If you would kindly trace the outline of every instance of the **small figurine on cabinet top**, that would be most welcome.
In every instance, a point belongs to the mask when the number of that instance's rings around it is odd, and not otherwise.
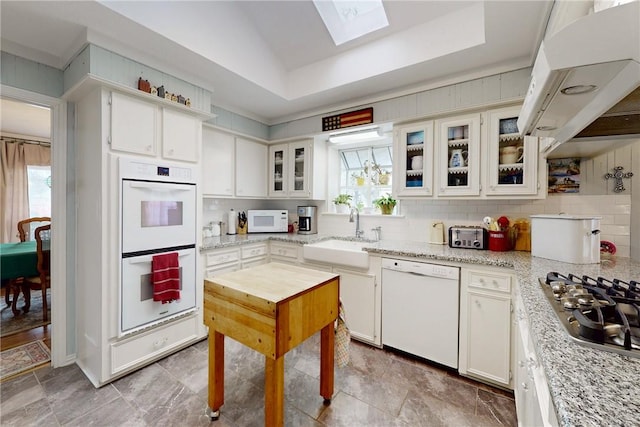
[[[157,88],[155,86],[151,86],[150,93],[153,95],[157,95]]]
[[[176,95],[172,93],[171,95],[171,99],[170,97],[171,101],[177,102],[175,101],[177,101],[177,97]]]
[[[165,90],[163,85],[157,88],[157,93],[158,97],[164,98],[165,96]]]
[[[145,92],[150,93],[151,91],[151,86],[148,80],[144,80],[140,77],[138,81],[138,89]]]
[[[165,91],[165,93],[164,98],[168,100],[171,100],[171,93],[170,93],[167,91]]]
[[[177,98],[177,102],[181,104],[185,104],[185,99],[182,95],[178,95]]]
[[[191,107],[191,102],[189,98],[187,98],[185,102],[185,104],[187,107]]]

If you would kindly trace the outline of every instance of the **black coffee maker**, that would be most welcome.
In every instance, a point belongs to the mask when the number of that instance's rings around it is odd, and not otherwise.
[[[317,206],[297,206],[298,222],[298,234],[317,234]]]

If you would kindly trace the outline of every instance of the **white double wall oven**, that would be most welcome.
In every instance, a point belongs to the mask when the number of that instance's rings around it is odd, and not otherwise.
[[[188,165],[120,157],[119,162],[119,179],[121,187],[120,226],[120,241],[121,277],[119,313],[119,336],[124,336],[190,313],[196,310],[196,209],[197,205],[196,170]],[[180,269],[180,299],[164,304],[153,300],[152,256],[177,252]]]

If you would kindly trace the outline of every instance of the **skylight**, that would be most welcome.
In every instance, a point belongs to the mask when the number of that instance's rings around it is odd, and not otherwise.
[[[387,17],[381,0],[312,0],[330,34],[334,42],[337,46],[365,35],[389,25]]]

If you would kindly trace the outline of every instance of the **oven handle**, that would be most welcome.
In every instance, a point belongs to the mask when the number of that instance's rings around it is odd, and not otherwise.
[[[129,264],[149,263],[153,261],[152,260],[153,255],[149,255],[147,256],[137,257],[133,258],[129,258]],[[178,251],[178,255],[179,257],[183,257],[189,255],[191,251],[190,250],[188,251]]]
[[[188,187],[181,187],[173,186],[169,187],[165,184],[154,183],[142,182],[130,182],[129,185],[130,188],[149,188],[157,190],[161,190],[169,192],[180,191],[188,191],[191,189]]]

